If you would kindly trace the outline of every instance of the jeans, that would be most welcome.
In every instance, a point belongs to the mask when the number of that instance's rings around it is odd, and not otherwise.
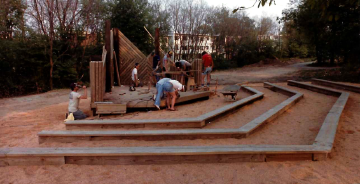
[[[75,112],[70,112],[68,113],[73,113],[73,115],[75,119],[75,120],[84,119],[88,116],[82,112],[83,111],[78,110]]]
[[[210,66],[208,67],[206,67],[205,72],[204,70],[203,75],[206,75],[211,73],[212,69],[212,67]]]
[[[155,101],[155,105],[160,106],[161,99],[163,95],[164,92],[172,92],[174,91],[173,86],[170,82],[167,82],[171,79],[165,78],[161,80],[156,84],[157,92],[157,93]]]

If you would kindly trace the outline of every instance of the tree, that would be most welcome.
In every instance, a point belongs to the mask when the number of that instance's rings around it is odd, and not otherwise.
[[[23,0],[0,0],[0,5],[1,3],[0,10],[0,39],[12,39],[14,31],[17,30],[22,30],[22,31],[24,35],[24,12],[26,7],[24,5],[22,1]]]
[[[336,57],[338,61],[344,60],[342,61],[346,62],[350,61],[356,63],[360,63],[360,58],[358,54],[360,50],[360,34],[359,36],[360,28],[360,5],[358,1],[354,0],[332,0],[327,3],[319,0],[303,0],[298,5],[296,9],[291,9],[284,12],[283,20],[290,21],[288,20],[293,20],[296,28],[300,32],[304,33],[311,44],[315,46],[316,52],[317,62],[321,63],[328,60],[333,64]]]
[[[253,8],[258,2],[258,8],[261,6],[265,6],[267,2],[269,2],[269,6],[271,6],[273,2],[275,5],[275,0],[255,0],[254,4],[252,4],[254,5],[250,7],[246,7],[242,6],[237,8],[233,10],[233,13],[235,13],[240,10],[245,10],[251,8]]]
[[[112,27],[119,28],[126,37],[130,40],[147,56],[153,49],[153,42],[144,28],[144,26],[149,30],[153,32],[155,28],[153,24],[151,24],[153,18],[150,13],[150,8],[147,0],[116,0],[114,7],[112,11],[111,19]]]

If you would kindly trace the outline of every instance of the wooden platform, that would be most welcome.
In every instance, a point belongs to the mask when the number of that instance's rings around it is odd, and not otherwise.
[[[243,99],[215,110],[199,116],[195,118],[168,119],[157,119],[147,120],[149,119],[141,120],[130,120],[132,119],[124,120],[83,120],[69,121],[65,122],[66,128],[69,130],[82,129],[80,130],[89,129],[105,129],[128,128],[135,128],[152,127],[185,128],[200,128],[206,125],[210,121],[212,121],[225,113],[254,102],[263,98],[263,93],[260,92],[252,88],[244,86],[242,89],[247,92],[253,95]],[[196,94],[204,95],[204,92]],[[209,92],[205,92],[206,95]]]
[[[353,92],[360,93],[360,87],[358,86],[356,86],[345,84],[340,83],[326,80],[318,79],[312,79],[312,84],[320,85],[334,88],[338,89],[351,91]]]
[[[137,87],[135,91],[129,91],[129,86],[123,86],[121,87],[114,87],[111,93],[106,93],[103,101],[106,103],[119,104],[126,105],[127,110],[136,109],[157,109],[154,105],[153,96],[156,92],[156,87],[151,87],[149,92],[147,85],[146,87]],[[179,104],[195,100],[208,99],[211,93],[212,92],[206,91],[197,91],[195,92],[191,91],[186,92],[180,92],[180,98],[176,99],[176,104]],[[166,107],[165,104],[166,99],[162,99],[160,105],[162,108]],[[96,103],[91,105],[91,108],[96,108]]]
[[[42,143],[46,141],[69,142],[84,140],[92,141],[99,140],[114,140],[125,139],[148,140],[190,139],[195,139],[234,138],[243,138],[247,136],[260,126],[275,119],[302,98],[303,94],[269,83],[264,83],[264,86],[277,91],[282,91],[286,94],[292,94],[291,97],[245,125],[237,129],[197,129],[175,130],[159,130],[127,131],[43,131],[38,133],[39,139],[39,143]],[[233,103],[210,112],[202,115],[198,117],[206,122],[210,121],[216,117],[236,108],[241,105],[248,103],[250,99],[249,97]],[[254,90],[254,89],[248,87],[244,87],[245,89]],[[257,91],[259,97],[264,95]]]
[[[139,164],[171,164],[192,163],[253,162],[285,161],[304,160],[311,160],[316,161],[326,159],[332,148],[339,120],[350,93],[338,91],[332,91],[331,94],[337,94],[338,99],[328,114],[315,140],[314,144],[310,145],[246,145],[224,146],[184,146],[162,147],[124,147],[120,148],[116,147],[66,148],[0,148],[0,166],[31,165],[57,165],[68,164],[91,165],[116,165]],[[312,90],[318,90],[318,86],[300,83],[295,81],[289,81],[288,85],[291,85]],[[322,88],[318,91],[330,91],[332,89]]]

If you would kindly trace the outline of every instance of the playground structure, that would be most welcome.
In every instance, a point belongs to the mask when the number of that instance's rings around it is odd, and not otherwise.
[[[218,145],[210,146],[180,146],[148,147],[70,147],[14,148],[0,148],[0,166],[27,165],[58,165],[67,164],[90,165],[141,164],[205,163],[214,162],[224,163],[237,162],[260,162],[306,160],[319,161],[327,159],[332,150],[341,115],[346,104],[350,94],[347,92],[326,88],[330,87],[360,93],[359,87],[323,80],[313,79],[311,84],[289,80],[287,85],[301,88],[323,94],[337,97],[336,101],[326,116],[320,129],[313,143],[308,145],[257,145],[253,144],[222,146]],[[272,83],[264,82],[264,87],[287,96],[288,98],[264,113],[238,128],[228,129],[205,129],[210,122],[230,114],[236,110],[259,102],[266,97],[263,92],[248,86],[242,85],[241,89],[251,95],[242,99],[236,99],[231,103],[209,112],[190,118],[166,119],[149,119],[95,120],[69,121],[65,123],[67,131],[43,131],[38,133],[39,143],[52,142],[58,142],[67,143],[79,141],[126,140],[130,139],[135,140],[150,141],[208,139],[246,139],[265,126],[271,126],[270,122],[274,121],[298,102],[307,97],[301,93]],[[127,85],[134,62],[139,62],[144,72],[138,74],[146,80],[150,78],[151,68],[151,59],[142,54],[118,29],[111,30],[108,21],[106,27],[106,44],[103,50],[102,61],[90,61],[91,91],[91,107],[98,114],[111,114],[126,113],[128,109],[153,109],[153,101],[146,101],[151,91],[138,90],[138,100],[123,94],[123,88],[114,86],[115,72],[118,84]],[[188,91],[179,98],[177,103],[187,102],[200,99],[209,99],[211,92],[207,91],[198,92]],[[195,84],[200,84],[200,75],[201,61],[193,61],[195,70],[194,77]],[[121,128],[149,128],[157,128],[153,130],[117,130]],[[179,74],[173,72],[172,77],[181,80]],[[128,98],[133,101],[121,101]],[[328,86],[323,87],[317,85]]]
[[[127,95],[119,96],[119,95],[128,93],[126,87],[121,88],[120,86],[123,85],[128,86],[131,82],[131,73],[136,63],[140,64],[141,68],[138,73],[138,77],[145,86],[150,85],[153,73],[152,64],[152,55],[145,56],[119,29],[110,29],[110,22],[106,21],[106,43],[103,49],[101,61],[90,61],[90,68],[91,103],[90,105],[94,115],[97,114],[122,114],[126,113],[127,109],[155,109],[153,102],[148,100],[151,98],[150,87],[145,91],[143,91],[135,97]],[[202,64],[201,60],[194,60],[192,63],[193,70],[190,72],[192,77],[189,80],[189,84],[187,88],[190,89],[190,85],[195,86],[201,84],[201,76]],[[181,103],[193,100],[208,98],[211,93],[205,92],[189,92],[185,93],[182,93],[181,97],[175,103]],[[172,66],[170,72],[164,73],[181,82],[186,86],[184,78],[183,72],[178,71]],[[155,50],[162,58],[164,54],[159,52],[159,48],[155,49]],[[155,40],[159,41],[158,28]],[[114,86],[115,76],[116,76],[118,86]],[[165,100],[162,100],[161,107],[165,107]],[[160,43],[154,43],[157,45]]]

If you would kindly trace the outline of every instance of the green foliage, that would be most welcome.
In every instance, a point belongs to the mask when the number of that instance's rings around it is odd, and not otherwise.
[[[360,5],[358,1],[354,0],[331,0],[326,3],[319,0],[305,0],[300,3],[296,9],[292,9],[285,11],[283,20],[288,21],[293,21],[294,27],[299,32],[305,35],[308,45],[315,47],[316,52],[317,62],[321,63],[327,61],[334,63],[335,60],[340,61],[358,63],[360,62],[360,58],[359,54],[360,48],[360,34],[359,36],[360,28]]]
[[[3,0],[1,1],[0,12],[0,38],[5,39],[13,38],[12,37],[12,33],[18,30],[22,30],[24,25],[23,20],[24,12],[26,8],[24,5],[22,0]]]
[[[50,75],[49,70],[50,66],[47,53],[48,47],[48,43],[45,37],[41,35],[30,33],[26,40],[10,40],[0,39],[0,97],[14,96],[37,92],[44,92],[50,89],[48,82]],[[54,43],[54,72],[53,70],[54,87],[59,88],[68,87],[71,82],[76,82],[84,74],[83,82],[89,81],[89,59],[90,55],[101,55],[101,42],[99,44],[88,46],[85,50],[81,43],[74,44],[73,42],[62,40],[56,40]],[[79,37],[84,36],[79,33]],[[81,38],[77,39],[81,41]]]
[[[276,52],[275,49],[273,41],[269,40],[260,41],[250,37],[249,38],[243,39],[237,48],[237,53],[234,58],[234,59],[239,67],[259,62],[260,61],[269,58],[273,59]]]
[[[154,32],[154,25],[152,21],[153,18],[150,13],[150,8],[147,0],[116,0],[115,5],[112,11],[111,21],[112,27],[119,28],[124,35],[133,43],[147,56],[153,49],[153,41],[148,34],[144,28],[144,25],[148,29]]]
[[[214,69],[217,70],[225,70],[227,69],[236,68],[237,66],[236,62],[229,60],[225,59],[225,58],[224,54],[219,55],[213,54],[212,53],[212,57],[214,62]]]

